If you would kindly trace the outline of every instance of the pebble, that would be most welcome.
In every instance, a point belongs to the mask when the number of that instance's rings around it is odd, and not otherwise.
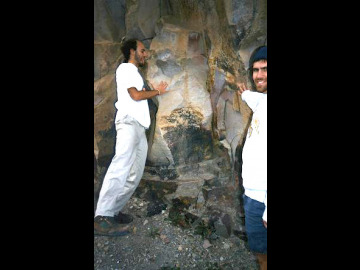
[[[230,249],[230,244],[226,243],[224,243],[223,248],[227,250],[228,249]]]
[[[205,239],[203,243],[203,248],[207,249],[208,248],[212,246],[212,245],[209,240]]]
[[[160,214],[148,217],[146,212],[143,211],[148,202],[133,197],[129,204],[123,209],[131,213],[136,217],[131,225],[132,233],[122,237],[94,237],[94,270],[117,269],[121,270],[134,269],[156,269],[218,269],[219,263],[227,267],[226,269],[238,269],[233,267],[240,264],[247,267],[242,269],[257,269],[256,259],[245,247],[243,240],[235,239],[225,239],[221,237],[214,239],[205,239],[200,235],[194,234],[192,229],[184,229],[173,225],[168,219],[169,210],[162,210]],[[158,229],[159,234],[154,237],[150,237],[148,227]],[[141,205],[144,205],[140,210],[136,207]]]
[[[167,244],[171,242],[170,241],[167,237],[166,235],[161,234],[160,237],[163,241],[166,245]]]

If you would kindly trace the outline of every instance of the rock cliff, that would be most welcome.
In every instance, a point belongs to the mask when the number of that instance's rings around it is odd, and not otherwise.
[[[241,202],[242,187],[241,172],[241,151],[248,124],[251,117],[251,110],[236,94],[235,81],[240,80],[248,83],[248,58],[253,49],[267,43],[267,0],[94,0],[94,29],[94,204],[103,178],[114,152],[115,134],[114,123],[116,95],[115,68],[123,61],[120,49],[122,41],[129,38],[136,38],[142,41],[149,50],[150,56],[142,72],[148,83],[154,85],[163,80],[169,84],[167,94],[149,100],[152,124],[147,132],[149,149],[145,171],[141,182],[135,194],[169,208],[181,204],[183,212],[210,222],[216,229],[218,234],[225,236],[232,234],[243,234],[243,212]]]

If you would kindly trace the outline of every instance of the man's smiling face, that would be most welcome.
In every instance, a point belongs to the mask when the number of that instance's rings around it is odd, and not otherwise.
[[[263,93],[267,93],[267,60],[260,60],[256,62],[254,62],[253,67],[253,80],[255,84],[257,91]]]

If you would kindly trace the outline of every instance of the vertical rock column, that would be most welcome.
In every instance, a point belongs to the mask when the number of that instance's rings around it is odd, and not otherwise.
[[[168,22],[164,19],[160,22],[156,37],[152,40],[150,50],[151,56],[148,61],[147,78],[152,85],[156,85],[161,81],[167,81],[169,92],[163,95],[156,97],[158,105],[153,141],[148,156],[147,164],[140,189],[146,186],[152,190],[152,194],[161,189],[161,196],[170,203],[179,200],[187,203],[189,212],[208,219],[215,210],[217,216],[227,216],[231,223],[235,219],[236,213],[234,205],[234,186],[231,180],[231,164],[229,151],[213,138],[213,110],[208,86],[209,66],[207,62],[203,32],[182,27]]]

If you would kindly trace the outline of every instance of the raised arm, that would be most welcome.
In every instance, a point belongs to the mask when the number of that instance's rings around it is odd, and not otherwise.
[[[246,85],[245,83],[237,83],[237,85],[239,89],[238,91],[237,91],[240,96],[244,91],[249,90]]]
[[[137,101],[141,100],[150,99],[158,95],[161,95],[165,93],[168,85],[166,82],[162,81],[161,81],[157,87],[153,90],[145,91],[145,89],[144,87],[142,91],[138,91],[135,87],[128,88],[129,95],[130,95],[132,99]]]

